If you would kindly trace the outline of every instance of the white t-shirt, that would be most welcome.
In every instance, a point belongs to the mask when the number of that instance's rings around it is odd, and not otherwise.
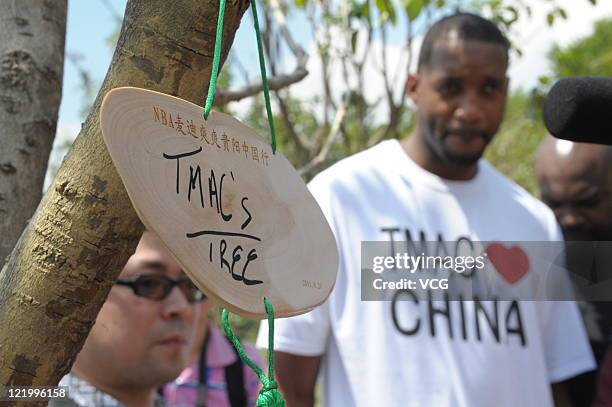
[[[561,240],[561,234],[553,214],[546,206],[500,174],[481,159],[477,174],[471,181],[447,181],[424,170],[410,159],[396,140],[390,140],[343,160],[317,176],[309,185],[336,237],[340,255],[340,264],[335,288],[326,303],[307,314],[275,321],[275,350],[305,356],[324,355],[322,369],[324,407],[370,406],[479,407],[552,406],[550,384],[592,369],[594,362],[576,305],[570,301],[559,302],[481,301],[478,312],[474,301],[361,301],[361,241],[441,240],[454,241],[465,238],[475,241],[540,241]],[[490,328],[482,314],[483,307],[491,317],[497,308],[496,329]],[[267,330],[265,322],[259,332],[258,346],[267,347]],[[529,283],[529,274],[516,284]]]

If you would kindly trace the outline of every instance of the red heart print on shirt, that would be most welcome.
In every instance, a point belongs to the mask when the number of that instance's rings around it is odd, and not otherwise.
[[[529,272],[529,259],[525,252],[518,246],[506,247],[500,243],[491,243],[486,250],[487,255],[497,271],[508,283],[515,284]]]

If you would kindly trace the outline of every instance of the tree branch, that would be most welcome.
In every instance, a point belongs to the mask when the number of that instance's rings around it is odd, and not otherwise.
[[[263,84],[261,80],[255,83],[233,90],[217,90],[215,96],[214,105],[219,106],[224,105],[230,102],[242,100],[243,99],[257,94],[263,90]],[[303,67],[297,67],[293,73],[289,74],[282,74],[268,79],[269,89],[273,91],[277,91],[292,85],[302,80],[308,75],[308,71]]]
[[[299,175],[305,175],[315,169],[324,162],[330,150],[340,133],[340,128],[346,115],[348,104],[346,97],[336,111],[336,112],[328,138],[320,151],[310,162],[298,170]]]
[[[386,24],[381,27],[381,50],[382,64],[381,73],[383,77],[385,92],[389,109],[391,111],[395,108],[395,104],[393,98],[393,91],[392,91],[389,78],[387,58],[387,45]]]
[[[287,27],[285,15],[283,14],[281,6],[278,0],[270,0],[270,5],[274,12],[274,16],[280,32],[283,38],[287,43],[297,61],[295,70],[289,74],[283,74],[275,75],[267,80],[271,91],[277,91],[290,86],[302,80],[308,75],[307,67],[308,54],[296,43]],[[257,94],[263,90],[263,84],[261,80],[236,89],[220,90],[216,92],[214,104],[218,106],[243,99]],[[269,46],[265,48],[270,58],[271,51]],[[266,32],[271,32],[271,27],[266,26]],[[269,58],[271,68],[275,62]]]
[[[367,146],[370,147],[385,139],[389,138],[393,136],[398,137],[400,136],[398,127],[405,102],[406,96],[406,89],[408,81],[413,57],[412,46],[413,39],[411,22],[408,20],[407,33],[407,37],[406,44],[404,49],[408,51],[408,59],[404,67],[404,72],[405,72],[402,90],[399,102],[393,105],[393,107],[389,112],[389,119],[384,131],[380,136],[371,139]],[[394,76],[394,83],[397,81],[399,68]],[[400,58],[400,65],[402,58]]]
[[[287,27],[286,18],[282,10],[280,3],[276,0],[269,0],[270,5],[274,11],[274,15],[279,28],[279,30],[293,54],[298,61],[298,65],[304,65],[305,67],[308,58],[308,54],[295,42],[290,32]]]

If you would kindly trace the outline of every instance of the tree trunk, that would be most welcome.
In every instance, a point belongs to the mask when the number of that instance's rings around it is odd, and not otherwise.
[[[218,0],[129,0],[116,50],[104,82],[92,109],[74,145],[28,226],[18,242],[0,276],[0,384],[19,386],[55,385],[68,372],[116,278],[134,249],[143,229],[105,147],[100,131],[99,110],[102,99],[108,90],[122,86],[138,86],[178,96],[195,103],[203,104],[211,69],[218,12]],[[226,7],[223,42],[222,59],[226,57],[242,16],[249,5],[248,0],[229,0]]]
[[[0,0],[0,118],[0,264],[3,264],[39,203],[42,195],[42,189],[49,156],[56,130],[62,83],[67,5],[67,0],[50,1],[32,0],[9,1]]]

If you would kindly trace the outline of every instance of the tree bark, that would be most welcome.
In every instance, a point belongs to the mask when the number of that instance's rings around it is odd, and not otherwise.
[[[105,147],[99,126],[99,110],[102,99],[108,90],[122,86],[138,86],[178,96],[202,105],[210,76],[218,11],[218,0],[129,0],[116,50],[106,77],[92,109],[71,151],[63,163],[54,181],[10,256],[0,276],[0,384],[19,386],[55,385],[68,372],[90,329],[113,283],[135,247],[143,229]],[[226,57],[242,16],[249,5],[248,0],[228,0],[226,6],[222,54],[222,61]]]
[[[67,8],[67,0],[50,1],[34,0],[24,0],[16,1],[0,0],[0,98],[0,263],[3,264],[39,203],[42,195],[42,189],[49,156],[55,135],[61,95]]]

